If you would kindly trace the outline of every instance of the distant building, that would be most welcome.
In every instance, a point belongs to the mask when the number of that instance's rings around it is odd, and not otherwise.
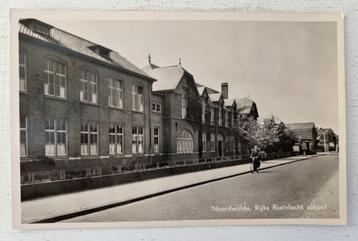
[[[317,150],[322,151],[335,151],[337,150],[338,142],[338,137],[331,128],[319,128],[317,131],[318,136],[317,139],[318,141],[317,146]]]
[[[315,153],[316,151],[316,147],[317,131],[314,123],[313,122],[309,122],[307,123],[292,123],[286,124],[287,127],[290,132],[294,135],[297,140],[297,144],[294,148],[295,151],[299,151],[307,154],[310,153]],[[299,148],[298,150],[295,148]]]

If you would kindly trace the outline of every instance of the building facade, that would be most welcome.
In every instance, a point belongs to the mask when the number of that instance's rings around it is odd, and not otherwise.
[[[292,123],[286,124],[287,127],[289,131],[293,134],[297,141],[296,145],[294,148],[295,151],[300,152],[307,154],[315,153],[316,152],[317,142],[317,130],[315,125],[312,121],[307,123]]]
[[[202,159],[237,155],[244,154],[238,130],[239,115],[249,115],[256,119],[258,115],[256,104],[251,100],[251,108],[242,108],[242,102],[228,98],[228,84],[224,83],[220,92],[196,83],[192,74],[180,65],[161,67],[150,63],[142,70],[114,51],[34,19],[25,19],[20,22],[19,40],[20,122],[20,144],[22,183],[54,179],[54,177],[34,175],[36,173],[56,171],[58,175],[55,180],[66,179],[70,169],[86,173],[72,174],[88,176],[115,173],[125,170],[137,170],[164,165],[171,165],[184,161],[198,162]]]

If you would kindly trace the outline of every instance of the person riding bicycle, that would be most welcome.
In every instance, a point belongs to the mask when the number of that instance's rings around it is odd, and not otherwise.
[[[261,162],[261,151],[256,144],[252,150],[251,154],[251,158],[253,167],[253,172],[257,171],[258,173],[259,169]]]

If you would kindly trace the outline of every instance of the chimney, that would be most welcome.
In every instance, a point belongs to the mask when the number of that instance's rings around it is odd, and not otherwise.
[[[226,82],[224,83],[222,83],[221,86],[221,90],[222,96],[225,98],[223,99],[228,99],[229,95],[228,97],[228,83]]]

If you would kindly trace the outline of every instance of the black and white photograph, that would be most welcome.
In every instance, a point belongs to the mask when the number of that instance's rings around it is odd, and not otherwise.
[[[14,207],[14,223],[21,228],[62,227],[115,227],[205,225],[287,224],[346,224],[346,145],[344,59],[343,50],[343,17],[339,14],[245,14],[235,13],[95,12],[68,14],[64,11],[50,12],[15,11],[12,15],[11,30],[12,37],[11,60],[13,147],[12,151]]]

